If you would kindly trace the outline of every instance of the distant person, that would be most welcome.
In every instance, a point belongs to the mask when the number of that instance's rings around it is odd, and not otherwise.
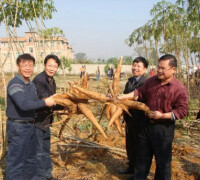
[[[36,180],[36,160],[35,162],[36,154],[36,143],[34,122],[35,120],[35,109],[41,108],[47,106],[51,107],[54,103],[52,99],[50,98],[43,100],[38,99],[36,89],[34,84],[29,80],[32,74],[34,69],[35,59],[29,54],[23,54],[17,57],[16,63],[18,70],[18,74],[8,83],[7,90],[7,107],[6,111],[7,121],[7,129],[8,147],[8,151],[6,167],[6,180]]]
[[[50,108],[48,107],[41,108],[36,110],[36,116],[35,125],[36,129],[37,147],[37,153],[36,157],[37,163],[37,174],[36,179],[40,180],[44,179],[47,180],[54,179],[52,176],[52,163],[50,155],[50,142],[51,138],[50,125],[53,121],[53,116],[52,114],[53,110],[57,110],[58,106],[54,106]],[[35,84],[37,92],[39,99],[42,99],[47,98],[52,95],[56,93],[56,84],[54,78],[53,78],[57,71],[59,66],[60,66],[60,61],[58,57],[56,55],[50,54],[45,57],[44,62],[44,71],[40,73],[33,79],[33,83]]]
[[[84,76],[86,72],[86,65],[84,65],[83,68],[83,74],[82,75]]]
[[[154,68],[152,68],[149,73],[151,78],[153,76],[155,75],[155,71]]]
[[[81,78],[85,75],[86,71],[86,65],[82,65],[82,67],[80,69],[80,78]]]
[[[84,66],[83,65],[80,69],[80,78],[82,78],[84,70]]]
[[[114,73],[114,71],[112,67],[110,69],[110,78],[113,79]]]
[[[109,66],[107,73],[108,78],[110,79],[111,77],[111,68]]]
[[[193,70],[193,69],[190,65],[189,67],[189,77],[192,78]]]
[[[96,72],[96,80],[99,81],[100,79],[100,69],[98,65]]]

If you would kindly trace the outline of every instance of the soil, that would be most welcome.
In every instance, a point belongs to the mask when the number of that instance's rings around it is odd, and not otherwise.
[[[118,155],[113,154],[108,151],[104,149],[86,148],[78,147],[70,149],[64,149],[65,145],[57,145],[61,142],[52,143],[52,157],[54,169],[53,172],[54,177],[64,180],[72,180],[70,179],[79,180],[96,180],[100,179],[104,180],[125,180],[131,176],[125,175],[119,175],[118,172],[120,170],[127,167],[127,157],[121,157]],[[180,129],[176,131],[173,146],[172,174],[172,180],[200,180],[200,153],[199,149],[200,145],[199,136],[198,138],[199,132],[196,134],[185,135],[184,129]],[[125,138],[119,135],[117,131],[112,130],[112,132],[108,134],[109,139],[105,140],[103,136],[99,134],[94,142],[103,145],[125,149]],[[150,180],[154,178],[155,166],[155,161],[153,158],[153,161],[150,172],[148,178]],[[59,153],[61,149],[66,153],[60,155]],[[79,136],[85,136],[84,133]]]

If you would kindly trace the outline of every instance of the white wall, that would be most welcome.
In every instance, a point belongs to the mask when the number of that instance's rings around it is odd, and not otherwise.
[[[99,66],[100,70],[100,74],[103,75],[105,75],[104,68],[107,65],[105,64],[85,64],[86,66],[86,72],[88,72],[88,74],[96,74],[97,67]],[[81,68],[83,64],[71,64],[72,70],[70,73],[73,74],[78,74],[76,75],[80,74],[80,68]],[[121,72],[131,73],[131,69],[132,65],[122,65],[122,69]],[[67,74],[70,72],[66,69],[65,68],[65,73]],[[62,73],[63,72],[60,68],[58,72],[58,73]],[[110,67],[113,67],[113,65],[110,65]]]

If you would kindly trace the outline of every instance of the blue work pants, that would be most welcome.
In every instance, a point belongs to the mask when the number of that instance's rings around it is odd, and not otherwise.
[[[37,163],[37,180],[46,180],[44,179],[52,177],[52,163],[50,155],[50,136],[51,138],[50,127],[49,129],[45,131],[38,128],[36,128],[36,132],[37,146],[37,153],[36,157]]]
[[[36,174],[36,146],[35,129],[34,124],[28,123],[24,123],[12,122],[8,120],[7,121],[7,127],[8,149],[7,161],[6,170],[6,180],[36,180],[35,176]]]

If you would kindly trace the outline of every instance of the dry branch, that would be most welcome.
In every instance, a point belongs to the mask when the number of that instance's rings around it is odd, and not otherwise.
[[[87,148],[102,149],[107,149],[108,151],[109,152],[120,156],[121,157],[126,157],[126,150],[122,148],[118,148],[109,146],[105,146],[89,141],[89,142],[84,140],[84,139],[77,138],[73,137],[69,137],[67,138],[72,138],[72,140],[76,140],[76,142],[67,144],[62,142],[57,145],[66,146],[80,148]]]
[[[1,139],[0,154],[0,162],[1,160],[4,156],[6,152],[6,145],[7,143],[6,138],[7,140],[6,136],[5,125],[3,121],[2,111],[1,110],[1,105],[0,108],[0,135]]]

